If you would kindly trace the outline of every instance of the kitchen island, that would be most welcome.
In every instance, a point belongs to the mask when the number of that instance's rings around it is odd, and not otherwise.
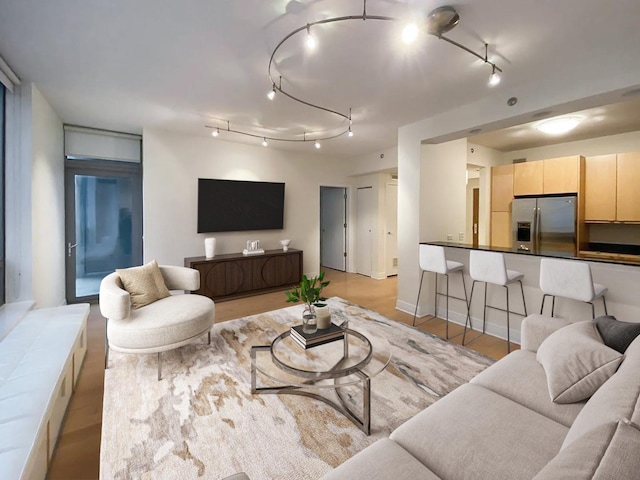
[[[590,264],[594,281],[608,287],[606,298],[609,313],[622,321],[640,321],[640,262],[609,258],[590,258],[574,253],[535,253],[498,247],[478,246],[448,242],[430,241],[420,243],[445,247],[446,259],[464,263],[464,277],[469,293],[472,281],[468,274],[469,250],[494,251],[504,253],[507,268],[524,274],[523,285],[528,313],[539,313],[543,294],[539,289],[540,259],[546,257],[585,261]],[[563,298],[556,298],[555,316],[577,321],[591,319],[591,308],[588,304]],[[487,309],[487,333],[502,338],[506,338],[506,317],[504,312]],[[434,274],[425,274],[425,282],[418,312],[423,316],[434,312],[433,288]],[[481,328],[482,321],[483,287],[478,284],[471,307],[471,314],[474,328]],[[449,307],[450,322],[464,324],[466,317],[466,309],[464,301],[450,300]],[[505,301],[503,288],[489,285],[487,296],[487,303],[504,309]],[[521,316],[511,315],[511,341],[519,344]],[[519,288],[510,288],[509,292],[511,305],[516,311],[520,311],[522,301]],[[450,280],[451,295],[462,297],[462,286],[458,277],[453,275]],[[438,301],[438,316],[445,318],[444,301]],[[596,315],[604,315],[601,302],[596,300]],[[550,302],[546,302],[545,313],[550,315]]]

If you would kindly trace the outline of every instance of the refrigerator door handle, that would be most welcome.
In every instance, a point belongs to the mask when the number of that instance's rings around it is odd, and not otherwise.
[[[536,253],[539,253],[541,238],[541,222],[540,218],[541,214],[541,210],[540,207],[537,207],[536,212],[536,232],[535,249]]]

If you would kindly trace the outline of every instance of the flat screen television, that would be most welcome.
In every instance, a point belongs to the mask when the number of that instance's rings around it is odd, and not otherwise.
[[[261,230],[268,230],[283,229],[285,183],[209,179],[199,178],[198,183],[197,233]]]

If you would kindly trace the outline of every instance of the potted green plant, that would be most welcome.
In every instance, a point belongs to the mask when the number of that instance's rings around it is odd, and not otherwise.
[[[324,273],[322,270],[319,275],[310,279],[306,275],[302,274],[302,279],[299,286],[296,286],[290,291],[285,292],[287,298],[286,302],[296,303],[300,301],[305,302],[305,308],[303,314],[303,332],[308,333],[315,333],[317,326],[316,308],[326,307],[326,298],[321,295],[322,290],[331,283],[328,281],[324,281]]]

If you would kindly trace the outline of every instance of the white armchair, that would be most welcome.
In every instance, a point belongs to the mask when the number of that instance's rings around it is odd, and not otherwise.
[[[108,368],[109,348],[124,353],[157,353],[158,361],[158,380],[161,380],[161,352],[177,348],[190,343],[207,332],[210,344],[210,331],[215,319],[215,304],[209,297],[193,294],[177,294],[166,297],[138,309],[132,309],[130,295],[124,288],[118,272],[106,276],[101,282],[99,300],[101,314],[107,319],[105,343],[105,368]],[[198,290],[200,283],[199,271],[190,268],[174,266],[158,266],[168,290]]]

